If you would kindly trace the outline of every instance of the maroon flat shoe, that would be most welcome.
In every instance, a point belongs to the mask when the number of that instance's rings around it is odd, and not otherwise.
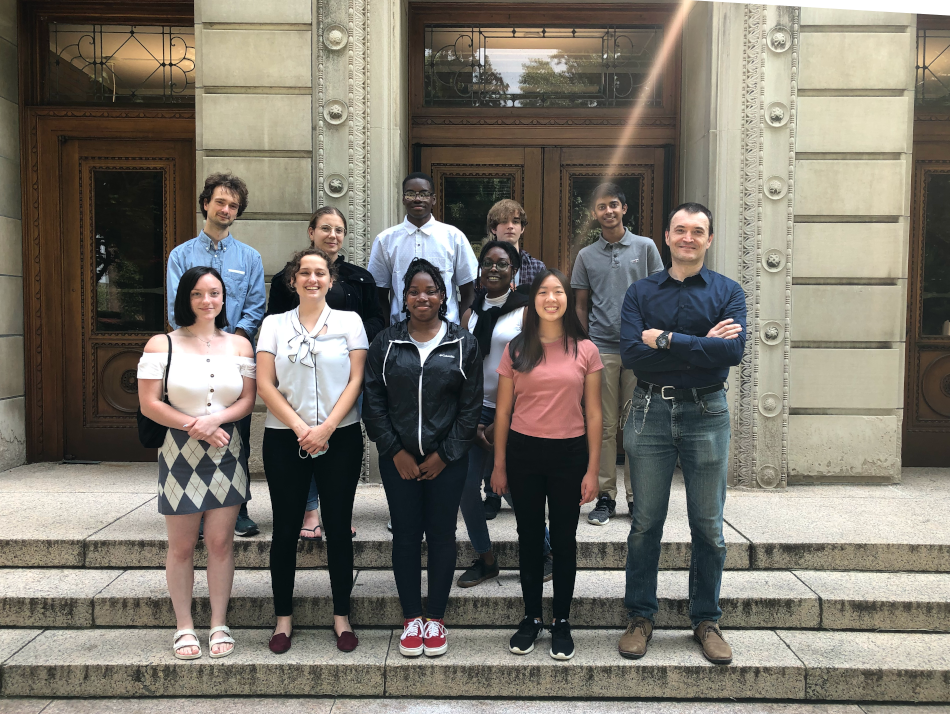
[[[275,633],[270,639],[268,646],[271,651],[276,654],[282,654],[288,651],[291,647],[292,632],[290,636],[281,633]]]
[[[345,631],[336,637],[336,641],[338,649],[343,652],[350,652],[356,649],[359,642],[358,638],[353,631]]]

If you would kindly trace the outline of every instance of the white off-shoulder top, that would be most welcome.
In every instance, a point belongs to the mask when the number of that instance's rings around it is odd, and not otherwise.
[[[243,377],[256,379],[256,366],[253,358],[230,355],[199,355],[177,352],[173,352],[170,372],[168,378],[168,395],[171,406],[188,416],[197,417],[219,412],[229,407],[239,398],[243,388]],[[140,360],[137,373],[138,379],[152,379],[163,380],[168,359],[167,351],[157,353],[145,353]]]

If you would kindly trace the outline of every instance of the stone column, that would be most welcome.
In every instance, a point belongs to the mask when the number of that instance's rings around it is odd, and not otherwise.
[[[19,145],[17,50],[17,23],[16,2],[2,2],[0,6],[0,303],[4,308],[0,314],[0,364],[5,365],[0,375],[0,471],[24,464],[26,456],[24,362],[20,158]]]

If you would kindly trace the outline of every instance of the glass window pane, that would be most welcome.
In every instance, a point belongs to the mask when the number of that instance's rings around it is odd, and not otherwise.
[[[916,89],[915,103],[919,107],[933,108],[937,107],[950,108],[950,30],[938,30],[918,29]]]
[[[94,214],[93,218],[97,279],[97,308],[96,331],[101,332],[163,332],[165,307],[164,280],[163,172],[152,170],[95,170],[93,174],[94,192]]]
[[[49,23],[50,52],[47,77],[47,103],[194,103],[195,46],[194,29],[187,27],[108,25],[80,25]]]
[[[927,174],[925,189],[925,214],[923,256],[922,315],[921,335],[950,334],[945,326],[950,320],[950,173],[934,173]]]
[[[648,77],[662,42],[663,30],[660,26],[608,28],[552,27],[461,27],[427,26],[425,30],[425,106],[598,108],[631,106],[641,101],[647,106],[662,106],[662,73],[652,80]]]
[[[444,212],[444,222],[456,227],[464,233],[470,242],[477,256],[483,241],[487,234],[487,215],[489,210],[497,201],[507,198],[516,198],[513,194],[513,179],[509,176],[492,176],[462,177],[444,176],[442,183],[443,195],[437,199],[443,202]]]
[[[590,199],[594,189],[606,180],[601,176],[572,176],[570,180],[571,224],[570,265],[573,266],[577,253],[600,238],[600,227],[590,212]],[[640,197],[642,182],[641,176],[628,176],[624,177],[612,177],[609,181],[620,186],[627,204],[627,211],[624,217],[624,223],[632,233],[637,233],[640,222]]]

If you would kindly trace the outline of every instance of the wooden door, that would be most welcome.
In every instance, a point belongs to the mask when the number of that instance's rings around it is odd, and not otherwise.
[[[946,466],[950,461],[950,127],[944,137],[932,136],[915,144],[915,150],[908,279],[908,325],[906,347],[906,374],[902,450],[902,461],[905,466]]]
[[[194,236],[193,181],[194,152],[191,140],[144,141],[65,138],[61,154],[61,188],[64,295],[63,308],[64,380],[64,450],[66,459],[97,460],[152,460],[155,451],[142,448],[138,441],[135,416],[138,406],[136,370],[144,345],[152,335],[167,331],[165,284],[166,257],[175,245]]]
[[[628,209],[625,221],[632,231],[653,238],[663,253],[663,232],[664,199],[672,193],[665,167],[666,150],[662,147],[633,147],[617,150],[601,147],[457,147],[443,146],[422,148],[422,170],[432,175],[437,195],[436,218],[461,228],[476,247],[487,234],[486,219],[488,210],[494,202],[503,198],[512,198],[522,203],[529,218],[522,245],[534,256],[569,275],[577,252],[599,236],[599,227],[591,219],[588,207],[590,193],[596,185],[608,180],[619,184],[625,193]]]

